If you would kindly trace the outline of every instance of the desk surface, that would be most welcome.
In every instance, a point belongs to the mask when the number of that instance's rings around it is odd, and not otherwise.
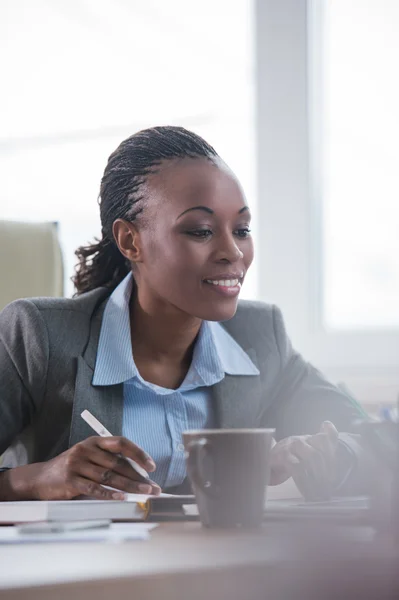
[[[265,524],[261,530],[212,531],[203,528],[197,523],[165,523],[153,532],[151,540],[122,543],[38,544],[15,546],[0,546],[0,600],[97,599],[114,598],[120,594],[134,595],[135,600],[161,597],[165,600],[226,598],[244,600],[269,598],[273,600],[347,598],[399,598],[398,580],[393,581],[399,565],[399,550],[388,537],[376,536],[371,528],[332,525],[275,522]]]

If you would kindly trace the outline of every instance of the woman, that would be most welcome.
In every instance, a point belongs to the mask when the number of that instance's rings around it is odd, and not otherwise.
[[[179,127],[157,127],[139,132],[123,142],[108,159],[100,189],[101,241],[78,250],[79,265],[74,278],[76,298],[16,300],[3,310],[0,317],[0,453],[17,442],[26,448],[28,464],[0,472],[0,499],[69,499],[85,493],[98,498],[120,498],[124,492],[160,493],[160,488],[181,492],[188,491],[181,434],[184,429],[210,427],[276,427],[276,442],[271,455],[271,483],[279,483],[293,475],[303,491],[310,496],[355,490],[360,472],[357,438],[337,432],[350,431],[360,411],[291,348],[278,308],[257,302],[238,302],[239,291],[254,257],[250,228],[250,212],[237,179],[209,144],[197,135]],[[90,410],[116,437],[96,437],[79,415],[84,409]],[[132,458],[152,474],[152,480],[145,482],[120,455]],[[116,493],[101,486],[105,483],[121,491]]]

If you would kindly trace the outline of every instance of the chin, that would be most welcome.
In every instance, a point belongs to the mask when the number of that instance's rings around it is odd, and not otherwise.
[[[204,320],[210,321],[214,321],[218,322],[227,321],[234,317],[237,310],[238,298],[233,299],[228,302],[213,303],[206,306],[197,307],[201,308],[195,312],[196,316]]]

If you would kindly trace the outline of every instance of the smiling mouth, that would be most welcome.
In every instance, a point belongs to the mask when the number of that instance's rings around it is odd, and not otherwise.
[[[243,282],[244,276],[244,271],[240,271],[238,272],[227,272],[221,273],[216,276],[212,278],[207,278],[203,279],[203,282],[212,286],[226,288],[236,288],[240,289]]]
[[[241,287],[241,279],[243,278],[235,278],[237,279],[216,280],[211,280],[205,279],[204,282],[215,286],[226,287],[233,287],[233,288],[238,286]]]
[[[222,278],[216,279],[204,279],[202,284],[205,284],[205,288],[209,290],[212,293],[216,293],[225,297],[233,297],[238,296],[241,290],[241,286],[244,278],[244,272],[238,276],[236,274],[226,275]]]

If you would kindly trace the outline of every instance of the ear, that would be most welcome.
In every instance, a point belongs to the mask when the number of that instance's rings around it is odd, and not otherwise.
[[[141,262],[142,258],[141,246],[139,233],[135,225],[122,219],[117,219],[113,224],[113,235],[116,243],[121,253],[132,263]]]

